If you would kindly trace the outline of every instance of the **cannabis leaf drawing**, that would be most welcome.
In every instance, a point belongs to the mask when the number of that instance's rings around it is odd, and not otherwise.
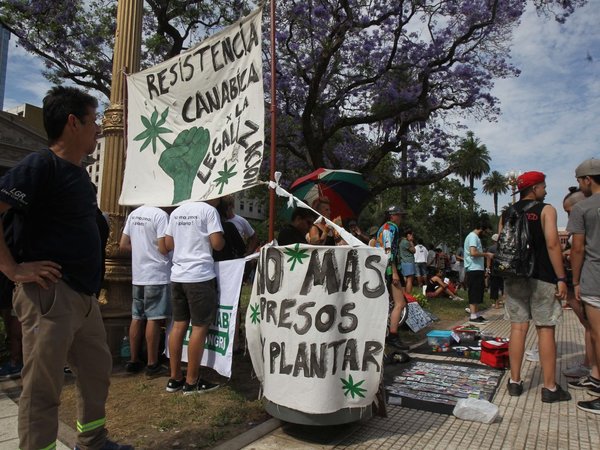
[[[227,161],[225,161],[223,170],[218,171],[219,177],[215,178],[216,183],[219,187],[219,194],[221,194],[225,185],[228,184],[230,178],[231,178],[237,174],[237,172],[232,172],[235,168],[235,163],[229,170],[227,166]]]
[[[360,381],[361,382],[355,383],[350,373],[347,380],[340,378],[341,382],[342,380],[343,385],[342,389],[344,390],[344,395],[347,396],[349,392],[354,400],[355,395],[362,398],[366,398],[365,397],[362,392],[366,392],[366,389],[359,387],[364,383],[365,379]]]
[[[290,271],[293,271],[297,262],[303,265],[303,259],[308,257],[308,250],[304,249],[305,250],[299,250],[300,244],[296,243],[294,248],[288,248],[283,252],[290,257],[286,262],[292,262],[290,269]]]
[[[153,152],[155,155],[157,150],[156,145],[156,141],[158,138],[167,149],[171,144],[161,138],[160,134],[173,132],[171,130],[162,126],[166,121],[168,114],[168,106],[161,114],[159,119],[158,112],[155,107],[154,111],[149,119],[144,116],[139,116],[146,129],[141,133],[133,138],[136,141],[144,140],[144,142],[140,148],[141,153],[151,142]]]
[[[251,312],[251,316],[252,324],[255,324],[260,323],[260,317],[259,304],[254,304],[256,305],[250,305]]]
[[[174,204],[190,198],[194,181],[200,165],[204,159],[208,150],[210,142],[210,132],[206,129],[202,127],[193,127],[189,129],[181,131],[175,140],[173,144],[165,143],[166,148],[161,155],[159,161],[159,166],[174,180],[174,194],[172,203]]]

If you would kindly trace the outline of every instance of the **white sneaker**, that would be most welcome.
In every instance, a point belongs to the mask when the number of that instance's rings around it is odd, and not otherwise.
[[[528,361],[533,362],[539,362],[539,352],[536,348],[535,350],[533,350],[525,352],[526,357],[524,358]]]
[[[466,313],[470,314],[471,312],[470,308],[469,307],[465,307],[464,309]]]
[[[567,368],[561,372],[567,377],[575,378],[579,378],[584,377],[590,374],[591,368],[587,367],[581,363],[572,366]]]

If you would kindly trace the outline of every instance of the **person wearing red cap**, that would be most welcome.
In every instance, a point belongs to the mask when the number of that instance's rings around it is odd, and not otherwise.
[[[530,231],[530,242],[534,251],[534,265],[532,277],[526,278],[506,278],[505,283],[506,300],[505,309],[507,318],[511,321],[511,329],[509,349],[510,368],[511,372],[508,382],[508,393],[512,396],[520,396],[523,390],[523,382],[521,378],[521,368],[525,346],[525,341],[531,319],[536,327],[539,343],[539,354],[543,377],[543,386],[541,392],[542,402],[550,403],[571,400],[571,395],[556,383],[556,353],[555,328],[562,315],[562,307],[560,301],[566,299],[567,287],[557,226],[557,211],[552,205],[543,203],[546,193],[545,175],[541,172],[531,171],[518,176],[517,184],[521,199],[512,206],[518,211],[525,209]],[[501,217],[498,233],[502,231],[506,213]]]
[[[575,173],[580,189],[587,198],[577,203],[572,207],[568,222],[567,229],[572,235],[572,244],[570,258],[572,273],[572,281],[576,300],[582,303],[590,332],[592,348],[590,355],[591,373],[577,381],[568,383],[570,387],[576,389],[585,389],[597,398],[587,401],[581,401],[577,402],[577,408],[595,414],[600,414],[600,262],[600,221],[598,213],[600,209],[600,159],[588,159],[578,166]]]

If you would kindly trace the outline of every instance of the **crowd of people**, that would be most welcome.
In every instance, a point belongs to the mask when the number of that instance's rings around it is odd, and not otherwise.
[[[29,156],[0,179],[0,213],[17,215],[11,222],[19,233],[0,227],[0,298],[7,332],[11,338],[10,359],[0,370],[1,377],[22,376],[23,388],[19,404],[19,436],[22,449],[49,448],[56,442],[59,406],[65,365],[75,374],[81,398],[78,411],[78,448],[131,449],[107,439],[105,407],[112,364],[97,298],[103,274],[103,254],[109,227],[97,206],[96,193],[82,165],[83,158],[94,151],[99,129],[95,120],[97,100],[73,87],[55,87],[44,97],[44,121],[50,144],[49,149]],[[356,219],[331,218],[330,199],[320,196],[311,205],[313,209],[295,208],[290,221],[279,229],[277,244],[345,245],[342,235],[318,217],[328,218],[365,244],[383,249],[388,259],[385,274],[392,306],[387,344],[402,350],[408,349],[397,334],[401,314],[414,290],[428,296],[462,300],[457,294],[458,287],[467,290],[469,322],[482,325],[487,322],[480,310],[487,283],[494,306],[499,308],[504,297],[506,317],[511,321],[509,395],[518,397],[523,391],[521,368],[530,321],[536,326],[543,377],[542,402],[568,401],[572,396],[556,382],[556,352],[555,329],[563,312],[560,301],[566,298],[584,327],[586,345],[585,360],[564,374],[580,379],[568,383],[571,389],[586,389],[599,398],[577,403],[579,409],[600,414],[600,290],[599,224],[600,160],[584,161],[574,172],[579,186],[565,197],[564,207],[569,215],[570,247],[563,253],[558,237],[556,208],[543,202],[546,194],[544,173],[528,171],[517,179],[520,198],[509,210],[526,211],[535,257],[534,271],[530,277],[503,280],[492,273],[498,238],[502,233],[508,211],[502,215],[496,234],[486,222],[479,223],[469,232],[460,251],[445,253],[440,246],[426,245],[404,223],[406,211],[395,204],[388,207],[381,222],[362,231]],[[214,322],[219,303],[214,262],[244,257],[258,249],[258,237],[247,220],[235,214],[232,196],[200,202],[190,202],[173,209],[140,206],[128,214],[119,247],[132,255],[132,308],[129,334],[131,357],[125,364],[125,371],[135,373],[145,370],[146,377],[168,376],[165,391],[187,395],[212,391],[220,386],[200,377],[200,363],[209,326]],[[168,370],[160,361],[160,331],[171,320]],[[181,368],[183,343],[190,326],[187,372]],[[494,243],[484,250],[481,239],[488,234]]]

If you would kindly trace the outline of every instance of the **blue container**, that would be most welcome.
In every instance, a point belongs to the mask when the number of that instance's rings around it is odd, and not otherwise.
[[[427,335],[428,343],[431,347],[433,352],[448,352],[450,349],[450,344],[452,337],[452,331],[444,330],[431,330]]]

